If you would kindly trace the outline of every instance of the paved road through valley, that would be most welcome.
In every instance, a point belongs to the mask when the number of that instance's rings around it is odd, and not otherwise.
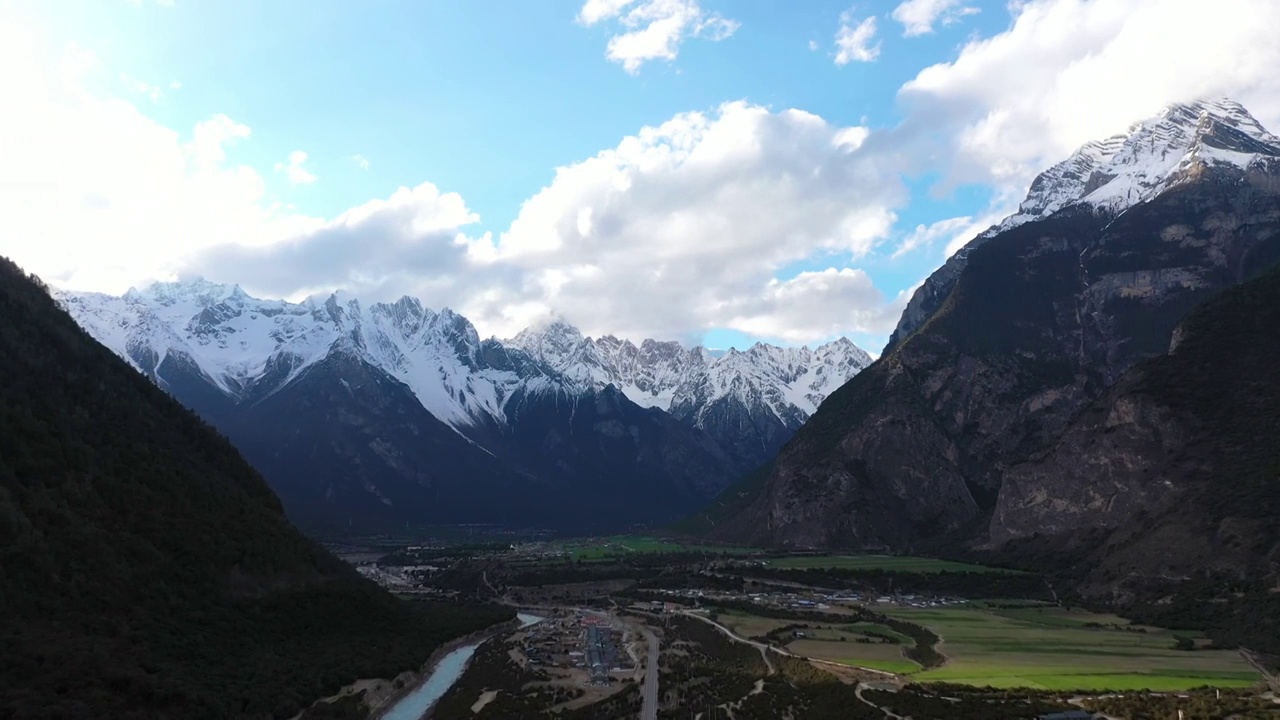
[[[658,639],[649,629],[642,626],[640,630],[648,642],[649,647],[646,664],[642,694],[643,700],[641,720],[657,720],[658,702],[658,669],[659,643]]]

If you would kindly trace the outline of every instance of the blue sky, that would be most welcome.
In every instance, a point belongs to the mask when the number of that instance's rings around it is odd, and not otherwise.
[[[521,202],[550,181],[554,168],[586,158],[646,125],[656,125],[683,111],[713,109],[722,102],[740,99],[778,109],[801,108],[841,125],[891,126],[899,120],[894,105],[895,92],[925,66],[948,59],[968,36],[1008,25],[1009,15],[1001,3],[976,3],[987,10],[920,38],[903,38],[891,21],[882,19],[881,55],[875,63],[833,64],[832,39],[847,3],[812,1],[785,12],[776,0],[746,2],[702,1],[705,10],[731,14],[742,26],[723,42],[686,41],[676,60],[647,62],[634,77],[603,57],[611,27],[584,27],[575,21],[582,2],[493,0],[353,2],[330,0],[283,2],[175,0],[174,6],[81,0],[69,12],[66,4],[36,3],[36,14],[58,39],[92,48],[104,65],[147,84],[183,84],[146,111],[169,126],[188,127],[217,112],[253,127],[254,141],[236,149],[237,159],[267,168],[296,148],[310,148],[308,165],[327,180],[297,191],[279,177],[272,190],[305,211],[332,215],[358,202],[427,180],[463,195],[489,229],[502,229],[514,218]],[[860,17],[889,14],[897,2],[862,3]],[[358,172],[350,157],[359,154],[371,159],[368,172]],[[106,77],[108,89],[127,93],[127,80]]]
[[[1140,0],[1043,0],[1015,3],[949,0],[782,3],[762,0],[425,1],[69,0],[57,4],[18,0],[12,19],[33,42],[30,55],[7,63],[42,75],[48,107],[33,102],[30,122],[10,137],[83,121],[94,147],[119,146],[119,159],[59,154],[58,183],[76,175],[75,200],[97,213],[13,235],[5,251],[58,284],[115,292],[153,278],[198,273],[266,295],[293,297],[341,286],[374,297],[411,293],[464,312],[486,333],[504,334],[556,313],[594,333],[673,337],[720,347],[763,339],[795,344],[846,334],[873,352],[882,345],[909,291],[965,239],[1012,208],[1035,172],[1077,146],[1186,95],[1213,92],[1266,96],[1258,77],[1171,68],[1149,86],[1126,93],[1111,84],[1080,88],[1079,77],[1110,77],[1142,55],[1172,58],[1195,16]],[[666,57],[647,57],[643,41],[631,66],[609,53],[621,35],[674,27]],[[110,160],[127,167],[130,154],[153,158],[111,180]],[[659,130],[638,155],[624,148],[646,128]],[[1158,48],[1148,36],[1152,19],[1168,31]],[[1244,29],[1223,42],[1262,44]],[[1081,113],[1086,101],[1110,103],[1104,112]],[[24,141],[27,147],[57,147],[53,137]],[[840,133],[852,127],[859,141],[845,144]]]

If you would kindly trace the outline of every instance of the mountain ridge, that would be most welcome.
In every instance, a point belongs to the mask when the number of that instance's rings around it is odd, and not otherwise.
[[[934,306],[923,319],[903,317],[908,331],[879,360],[834,393],[782,451],[752,503],[712,531],[721,539],[809,547],[913,546],[948,537],[958,543],[1001,537],[1001,516],[992,517],[1000,503],[1023,521],[1017,536],[1051,531],[1050,516],[1027,518],[1011,495],[1010,469],[1052,445],[1081,413],[1139,363],[1168,354],[1179,322],[1200,303],[1271,268],[1280,257],[1280,145],[1244,143],[1234,129],[1248,124],[1235,104],[1217,103],[1200,109],[1230,116],[1208,119],[1174,109],[1135,127],[1139,145],[1147,142],[1171,115],[1190,137],[1201,137],[1201,150],[1160,155],[1174,177],[1143,175],[1133,187],[1156,188],[1150,197],[1123,192],[1097,196],[1136,201],[1116,212],[1114,204],[1069,202],[1042,218],[1019,220],[971,243],[959,262],[940,269],[921,294]],[[1050,496],[1060,474],[1044,473],[1021,490],[1023,498]],[[1219,135],[1250,151],[1224,156],[1201,152]],[[1073,185],[1087,199],[1107,186],[1086,180]],[[1028,196],[1053,196],[1055,191],[1041,183]],[[1082,525],[1069,531],[1086,535],[1094,516],[1086,515]],[[1122,157],[1123,141],[1106,150]],[[1101,159],[1096,145],[1085,149]]]
[[[390,303],[367,303],[345,292],[314,295],[298,303],[253,298],[237,286],[196,278],[177,283],[159,283],[118,296],[56,291],[60,304],[99,340],[227,433],[283,495],[293,517],[349,525],[358,520],[446,521],[451,512],[472,521],[559,525],[585,512],[577,498],[596,483],[611,514],[595,514],[604,532],[635,522],[664,522],[696,507],[782,446],[830,390],[870,360],[847,339],[812,350],[762,345],[714,359],[705,349],[649,340],[638,345],[612,337],[591,340],[564,323],[529,329],[513,340],[482,339],[468,319],[447,308],[436,311],[407,296]]]

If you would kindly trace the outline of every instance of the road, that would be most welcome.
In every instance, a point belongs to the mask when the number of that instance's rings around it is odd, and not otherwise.
[[[648,642],[649,649],[646,664],[642,693],[643,703],[642,707],[641,720],[657,720],[658,704],[658,669],[659,643],[658,639],[647,627],[641,626],[641,632]]]
[[[1241,648],[1239,651],[1240,655],[1263,676],[1273,691],[1280,692],[1280,678],[1270,672],[1267,666],[1258,659],[1251,650]]]
[[[772,675],[776,671],[769,657],[769,652],[777,652],[783,655],[793,655],[785,650],[744,638],[736,634],[729,628],[709,618],[699,614],[682,611],[678,613],[691,618],[697,619],[714,626],[731,639],[738,642],[752,646],[759,650],[768,669],[768,674]]]
[[[769,653],[773,652],[780,655],[804,659],[812,663],[827,665],[843,669],[853,669],[885,677],[890,679],[898,677],[893,673],[876,669],[857,666],[798,655],[782,648],[757,642],[740,636],[725,626],[705,616],[687,611],[678,611],[678,614],[688,617],[695,618],[712,625],[718,629],[732,640],[749,645],[756,648],[761,652],[770,674],[774,674],[774,667],[769,657]]]
[[[863,693],[867,687],[866,683],[859,682],[855,690],[855,695],[858,700],[880,712],[890,720],[908,720],[908,719],[894,713],[888,709],[877,705],[865,697]]]

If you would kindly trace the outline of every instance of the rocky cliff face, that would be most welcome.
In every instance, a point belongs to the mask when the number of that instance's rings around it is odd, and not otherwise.
[[[1168,354],[1139,364],[1076,417],[1048,448],[1009,468],[992,517],[988,545],[994,548],[1050,538],[1063,547],[1082,546],[1089,551],[1087,588],[1123,599],[1156,578],[1181,580],[1207,576],[1239,582],[1280,575],[1280,530],[1274,520],[1280,509],[1280,446],[1273,441],[1280,428],[1280,368],[1274,363],[1280,348],[1280,267],[1205,303],[1177,328],[1177,346]]]
[[[1034,184],[1021,213],[987,232],[921,290],[916,316],[906,317],[892,350],[833,394],[780,454],[756,501],[716,531],[725,538],[797,546],[902,546],[946,534],[999,543],[1031,534],[1114,527],[1140,509],[1172,502],[1179,495],[1158,484],[1134,485],[1132,472],[1154,472],[1187,436],[1159,409],[1119,402],[1106,412],[1111,421],[1084,430],[1076,418],[1137,364],[1167,353],[1177,323],[1203,301],[1263,271],[1280,257],[1280,144],[1233,103],[1174,107],[1122,138],[1088,146]],[[1071,432],[1096,437],[1095,454],[1025,466]],[[1127,434],[1161,438],[1156,447]]]

